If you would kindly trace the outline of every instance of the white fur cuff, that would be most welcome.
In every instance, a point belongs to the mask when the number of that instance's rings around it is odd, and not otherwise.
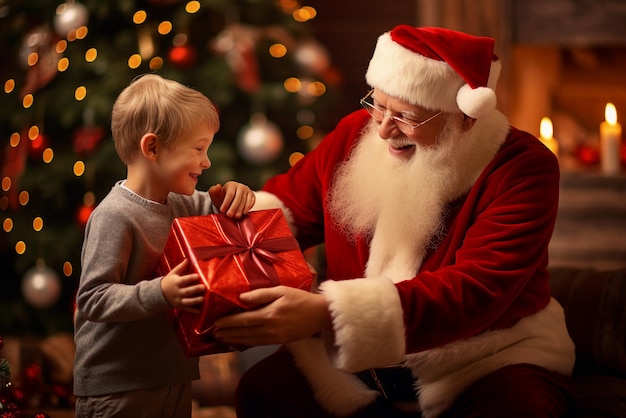
[[[390,280],[382,278],[364,278],[341,281],[326,281],[321,284],[320,290],[327,298],[333,323],[334,335],[334,352],[329,353],[330,358],[336,368],[352,373],[370,368],[390,366],[402,361],[405,351],[404,324],[401,304],[396,287]]]

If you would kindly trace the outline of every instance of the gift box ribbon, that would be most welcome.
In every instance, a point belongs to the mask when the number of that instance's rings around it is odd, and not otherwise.
[[[248,216],[236,221],[229,220],[224,222],[218,217],[214,218],[221,236],[227,245],[193,247],[193,252],[198,260],[204,260],[217,257],[238,256],[240,267],[244,272],[251,289],[273,286],[280,284],[277,274],[272,264],[282,259],[275,253],[299,249],[298,243],[293,236],[288,236],[263,239],[263,233],[265,229],[258,231]]]

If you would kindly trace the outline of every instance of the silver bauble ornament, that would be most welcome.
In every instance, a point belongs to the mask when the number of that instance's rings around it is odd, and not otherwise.
[[[32,29],[25,35],[22,43],[19,49],[19,62],[22,68],[26,69],[30,67],[28,61],[31,53],[37,53],[40,55],[45,55],[45,52],[50,48],[51,36],[51,32],[49,26],[45,25],[41,25]]]
[[[87,24],[89,15],[86,7],[78,2],[68,2],[62,4],[57,7],[56,14],[54,21],[54,26],[56,33],[65,38],[69,32]]]
[[[22,293],[26,301],[32,306],[39,309],[46,309],[52,307],[58,300],[61,294],[61,283],[57,274],[40,260],[37,265],[26,272],[22,280]]]
[[[283,139],[282,134],[278,127],[272,122],[267,120],[265,116],[261,114],[256,114],[252,116],[249,124],[245,125],[239,133],[237,140],[237,144],[239,152],[243,159],[249,163],[257,165],[265,165],[274,162],[281,154],[283,147]]]
[[[311,72],[313,74],[321,74],[328,70],[330,66],[330,57],[328,52],[322,44],[313,40],[306,40],[296,47],[295,57],[296,61],[306,70]]]

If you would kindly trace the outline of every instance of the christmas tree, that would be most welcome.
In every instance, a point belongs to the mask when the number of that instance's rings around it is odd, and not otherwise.
[[[0,158],[2,162],[0,209],[2,213],[3,238],[0,242],[0,334],[48,334],[72,329],[73,298],[80,274],[80,253],[84,228],[89,214],[116,181],[125,177],[125,169],[115,152],[109,129],[111,107],[118,94],[136,76],[153,71],[204,92],[220,110],[222,125],[209,152],[213,165],[202,177],[198,189],[229,180],[242,181],[257,190],[269,176],[285,170],[311,149],[322,135],[332,103],[332,88],[339,80],[325,49],[311,34],[309,23],[316,15],[315,9],[292,0],[113,0],[109,1],[89,0],[0,0],[1,78],[3,90],[0,94]]]

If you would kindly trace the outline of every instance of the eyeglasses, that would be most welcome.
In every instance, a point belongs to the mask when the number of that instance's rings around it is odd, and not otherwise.
[[[442,110],[423,121],[407,120],[401,117],[389,115],[384,111],[370,101],[374,91],[372,88],[360,101],[361,106],[366,109],[373,119],[378,123],[382,123],[385,117],[391,119],[398,128],[403,132],[407,134],[413,133],[413,131],[432,120],[441,114]]]

